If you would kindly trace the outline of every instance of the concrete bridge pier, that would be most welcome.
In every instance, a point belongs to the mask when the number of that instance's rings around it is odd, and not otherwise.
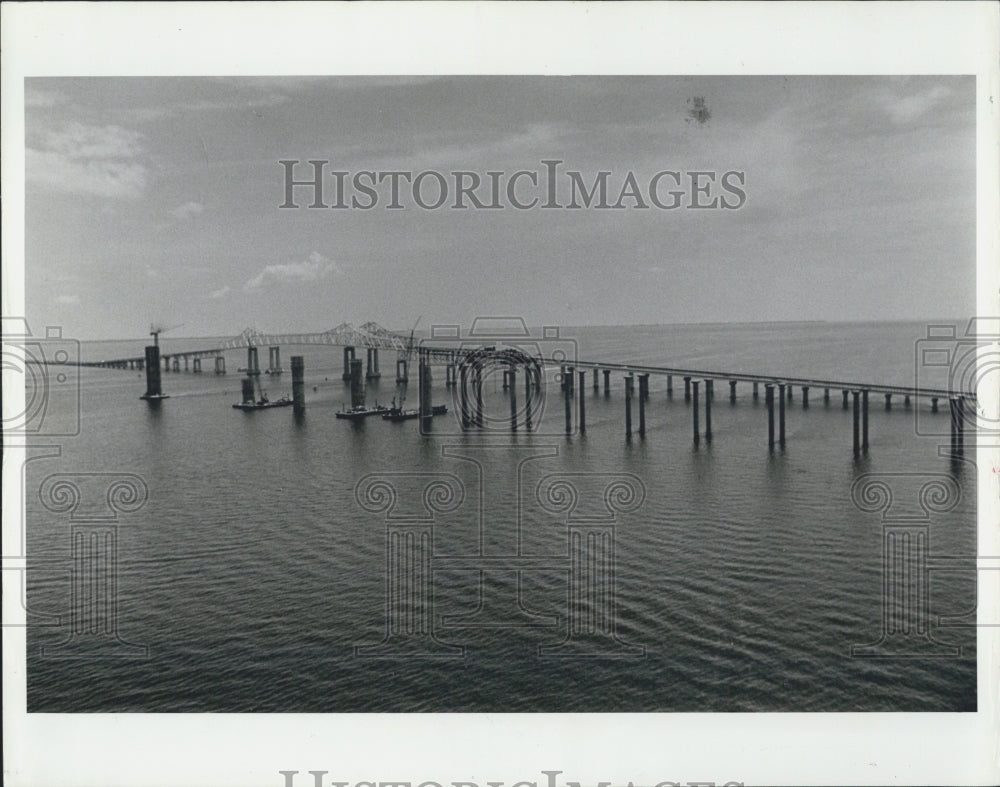
[[[693,405],[693,441],[696,446],[700,443],[699,414],[699,381],[690,381],[691,390]],[[691,378],[685,378],[686,382]]]
[[[759,383],[755,381],[752,384],[752,397],[754,401],[757,401],[759,397]]]
[[[303,356],[291,356],[292,387],[293,409],[296,414],[302,414],[305,410],[305,403],[304,362]]]
[[[280,357],[280,346],[269,346],[269,355],[268,372],[272,374],[281,374],[282,372]]]
[[[201,362],[201,358],[195,358],[192,362],[192,372],[200,374],[202,371]]]
[[[579,371],[579,390],[578,413],[578,419],[579,431],[582,435],[586,430],[585,395],[586,371]]]
[[[469,399],[468,394],[468,367],[464,364],[459,367],[460,374],[459,397],[460,421],[463,430],[467,430],[471,424]],[[422,369],[422,366],[418,368]]]
[[[785,446],[785,408],[786,386],[784,383],[779,383],[779,446],[783,449]]]
[[[355,360],[355,348],[352,346],[345,346],[343,349],[343,357],[344,369],[342,377],[343,381],[347,382],[352,380],[353,361]]]
[[[640,402],[643,402],[649,398],[649,373],[638,374],[639,388],[639,394]]]
[[[632,429],[632,403],[634,378],[631,374],[624,377],[625,383],[625,425],[626,439],[631,441]]]
[[[808,409],[809,403],[808,395],[809,393],[809,386],[802,386],[802,409]]]
[[[253,404],[255,399],[254,383],[253,378],[249,376],[241,379],[241,384],[242,404]]]
[[[533,388],[532,378],[535,374],[531,367],[525,366],[525,429],[530,432],[532,428]]]
[[[869,427],[868,423],[869,405],[869,391],[866,389],[862,391],[862,452],[867,454],[869,446]]]
[[[218,375],[222,375],[226,374],[226,369],[225,360],[224,356],[216,356],[214,361],[215,367],[215,373]]]
[[[187,372],[189,371],[189,361],[188,356],[184,356],[184,371]]]
[[[401,358],[396,360],[396,383],[399,384],[408,382],[408,360],[404,358]],[[453,382],[448,384],[454,384]]]
[[[484,426],[483,382],[483,369],[481,363],[477,362],[474,368],[474,378],[473,383],[475,398],[475,425],[479,427]],[[429,378],[429,365],[428,367],[428,380]]]
[[[685,402],[691,402],[691,376],[684,376],[684,394]]]
[[[446,387],[454,387],[457,383],[457,375],[456,366],[454,362],[446,364],[445,368],[446,376],[446,382],[445,380]]]
[[[174,358],[172,362],[172,371],[179,374],[180,368],[180,364],[178,358]]]
[[[711,442],[712,436],[711,409],[711,403],[714,391],[714,384],[712,380],[705,380],[705,434],[706,442]]]
[[[592,376],[593,380],[592,385],[594,391],[599,391],[599,371],[597,367],[594,367],[592,371]],[[581,388],[584,386],[581,384]]]
[[[170,357],[166,355],[162,356],[164,367],[164,371],[170,372]]]
[[[422,431],[429,427],[432,420],[432,384],[431,367],[429,361],[426,357],[422,357],[419,363],[418,372],[419,408],[421,427]]]
[[[351,370],[350,385],[351,393],[351,404],[352,408],[364,406],[365,402],[365,391],[362,374],[363,374],[363,362],[359,359],[351,359]]]
[[[260,371],[259,369],[258,352],[257,348],[254,346],[249,346],[247,349],[247,372],[248,376],[259,375]]]
[[[931,413],[938,413],[938,401],[939,401],[938,397],[931,397]]]
[[[672,398],[673,392],[672,375],[667,375],[667,394],[668,398]]]
[[[730,392],[730,402],[735,404],[736,400],[736,392],[737,380],[729,380]]]
[[[775,443],[775,433],[774,428],[775,424],[774,415],[774,386],[771,384],[765,384],[765,398],[768,414],[768,444],[769,450],[773,452]]]
[[[843,390],[842,393],[843,400],[842,403],[842,409],[847,410],[849,406],[849,390]]]
[[[146,365],[146,375],[147,387],[145,395],[148,398],[154,398],[162,396],[161,372],[159,362],[159,347],[154,345],[145,347]]]
[[[860,455],[859,414],[859,402],[860,392],[856,390],[851,392],[853,400],[853,452],[855,457]]]
[[[786,387],[787,398],[788,402],[793,402],[793,386],[789,384]]]
[[[904,398],[904,408],[909,409],[911,404],[910,399],[910,395],[905,393]]]
[[[565,423],[565,433],[568,435],[572,433],[572,408],[573,390],[570,382],[571,378],[564,379],[563,395],[564,401]]]
[[[502,370],[502,390],[506,391],[509,390],[509,370]]]
[[[607,396],[610,394],[610,370],[606,369],[602,370],[604,382],[603,384],[604,390],[604,395]]]
[[[378,348],[367,348],[367,364],[366,379],[379,379],[380,377],[379,361]]]
[[[511,431],[517,431],[517,375],[515,367],[511,367],[508,371],[509,377],[509,385],[510,415]]]
[[[885,410],[887,411],[891,410],[892,405],[891,404],[892,393],[884,393],[885,403]]]
[[[830,402],[830,388],[824,388],[824,405],[828,406]]]

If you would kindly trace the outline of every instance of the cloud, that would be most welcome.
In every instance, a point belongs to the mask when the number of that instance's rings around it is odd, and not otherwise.
[[[49,108],[55,106],[63,101],[63,95],[53,91],[40,90],[32,88],[26,88],[25,93],[25,107],[30,109],[33,108]]]
[[[919,94],[907,96],[895,102],[886,103],[885,108],[891,120],[898,124],[912,122],[936,107],[946,98],[951,95],[951,91],[943,85],[938,85]]]
[[[193,201],[187,201],[170,212],[179,220],[184,220],[192,216],[200,214],[204,211],[204,207],[201,203]]]
[[[58,191],[108,197],[131,197],[141,195],[147,183],[148,171],[144,165],[135,160],[143,151],[141,134],[115,125],[99,126],[73,122],[59,130],[44,134],[37,145],[26,150],[26,174],[29,182],[48,187]]]
[[[221,288],[210,293],[209,297],[212,299],[220,299],[225,297],[232,290],[228,285]]]
[[[80,303],[80,297],[76,294],[71,294],[67,295],[58,295],[55,299],[55,303],[62,305],[76,305]]]
[[[262,269],[260,273],[248,281],[245,286],[246,290],[258,289],[268,283],[279,284],[288,282],[299,283],[308,283],[325,279],[331,275],[339,275],[343,272],[339,265],[318,252],[313,251],[306,261],[295,263],[269,265]]]

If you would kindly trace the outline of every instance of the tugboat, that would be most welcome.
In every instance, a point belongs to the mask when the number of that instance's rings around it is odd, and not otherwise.
[[[256,348],[251,346],[248,351],[247,377],[242,379],[242,401],[231,406],[245,412],[270,408],[291,406],[294,402],[289,397],[284,396],[272,402],[260,386],[259,371]]]
[[[397,407],[394,397],[392,407],[381,417],[385,420],[397,422],[419,418],[420,416],[419,410],[415,409],[405,409],[401,406],[405,400],[401,400],[400,405]],[[432,406],[431,415],[442,415],[448,412],[446,405],[439,405],[437,406]]]
[[[349,409],[340,410],[335,413],[335,417],[339,419],[345,419],[354,421],[358,421],[370,416],[379,415],[383,415],[390,412],[390,408],[380,405],[376,402],[375,407],[368,407],[362,404],[353,407]]]
[[[294,403],[289,397],[283,396],[277,400],[273,401],[269,400],[266,394],[261,393],[260,398],[255,401],[245,401],[231,405],[235,409],[239,409],[245,412],[255,410],[290,406]]]

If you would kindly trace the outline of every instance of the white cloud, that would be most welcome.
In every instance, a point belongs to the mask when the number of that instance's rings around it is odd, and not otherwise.
[[[26,149],[26,173],[28,181],[60,191],[108,197],[138,196],[144,191],[147,181],[148,169],[135,159],[143,152],[140,134],[116,125],[100,126],[72,122],[60,130],[47,132],[35,147]]]
[[[25,108],[49,108],[63,102],[63,96],[57,92],[30,88],[26,88],[25,93]]]
[[[200,214],[204,211],[204,207],[201,203],[194,201],[187,201],[170,212],[179,220],[184,220],[192,216]]]
[[[914,121],[936,107],[942,100],[951,95],[951,91],[943,85],[938,85],[917,95],[911,95],[893,103],[891,102],[886,105],[886,109],[892,121],[900,124]]]
[[[210,293],[209,297],[212,299],[220,299],[225,297],[232,290],[228,285],[221,288]]]
[[[250,290],[257,289],[269,283],[279,284],[287,282],[307,283],[321,280],[333,275],[338,275],[342,273],[341,266],[314,250],[306,261],[294,263],[268,265],[258,274],[246,283],[245,289]]]
[[[58,295],[55,299],[55,303],[62,305],[75,305],[80,303],[80,297],[76,294],[71,294],[67,295]]]

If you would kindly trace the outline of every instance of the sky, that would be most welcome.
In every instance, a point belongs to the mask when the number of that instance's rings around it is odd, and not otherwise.
[[[467,326],[478,316],[521,316],[531,325],[592,325],[785,320],[913,320],[970,315],[975,310],[975,85],[972,77],[445,77],[30,78],[26,80],[26,307],[29,324],[63,326],[64,334],[81,339],[139,338],[154,324],[177,326],[169,336],[234,336],[250,325],[266,331],[316,331],[373,320],[397,330],[451,323]],[[605,171],[610,208],[515,209],[504,188],[515,171],[533,171],[544,185],[545,160],[558,160],[556,204],[571,203],[569,170],[589,189]],[[443,208],[422,209],[403,180],[397,209],[389,209],[389,183],[378,184],[375,208],[350,207],[351,197],[371,201],[350,185],[359,171],[442,172],[450,193]],[[299,208],[285,208],[284,160],[298,161],[295,178],[312,177],[308,160],[325,160],[324,204],[337,201],[332,171],[347,172],[347,209],[311,208],[311,187],[292,191]],[[491,203],[487,172],[501,172],[500,209],[454,208],[454,175],[459,169],[481,176],[480,202]],[[681,206],[665,210],[649,203],[649,183],[662,171],[679,172]],[[513,196],[523,203],[547,194],[523,176]],[[437,180],[428,175],[420,191],[424,205],[437,201]],[[656,190],[662,205],[677,186],[669,175]],[[721,176],[738,172],[740,192],[722,190]],[[709,191],[692,196],[691,172],[716,172],[698,179]],[[618,198],[632,172],[640,197]],[[692,201],[717,207],[693,210]]]

